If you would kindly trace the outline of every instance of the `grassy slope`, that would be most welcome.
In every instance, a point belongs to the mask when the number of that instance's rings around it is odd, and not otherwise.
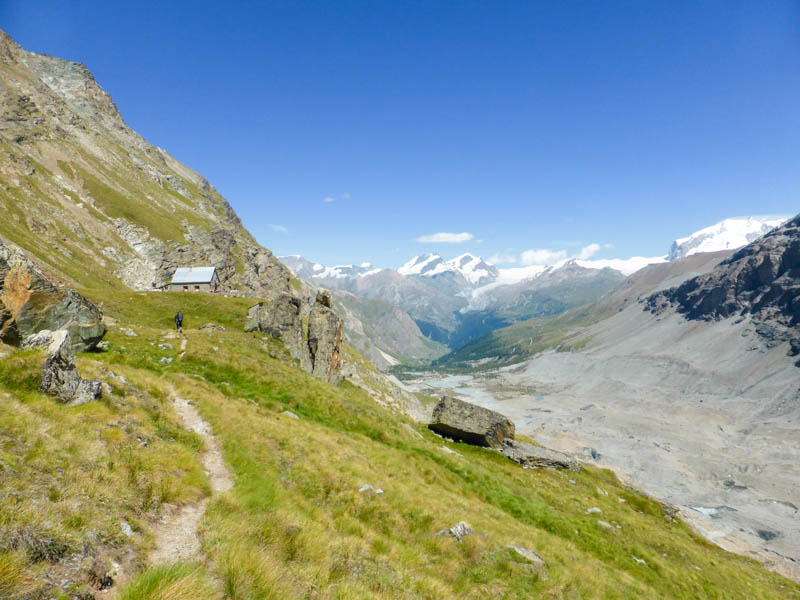
[[[98,560],[97,573],[106,573],[112,560],[124,561],[130,546],[141,556],[151,543],[148,523],[164,502],[184,503],[207,495],[210,488],[197,455],[203,440],[182,428],[167,402],[162,384],[153,374],[117,367],[114,371],[135,381],[136,389],[109,378],[114,394],[106,394],[101,401],[70,409],[37,392],[42,355],[36,352],[20,352],[0,363],[0,598],[14,598],[16,592],[50,589],[50,581],[73,580],[76,570],[91,571]],[[79,364],[84,376],[100,376],[102,368],[97,362],[84,359]],[[122,531],[123,522],[141,534],[128,538]],[[61,591],[77,591],[86,586],[79,582]],[[4,573],[4,565],[17,564],[12,573]],[[141,560],[133,560],[133,566],[141,565]]]
[[[86,544],[117,560],[131,543],[140,557],[148,549],[154,510],[164,502],[185,503],[209,492],[200,468],[198,439],[176,428],[177,420],[163,393],[168,383],[193,400],[218,437],[235,479],[234,489],[213,501],[201,526],[207,563],[145,569],[122,591],[122,599],[167,598],[503,598],[800,598],[800,587],[742,557],[729,554],[699,538],[680,522],[668,520],[659,503],[624,488],[610,472],[587,467],[582,473],[523,469],[493,451],[448,443],[463,456],[443,453],[441,438],[379,406],[362,391],[346,383],[335,388],[310,378],[287,362],[281,346],[241,329],[248,300],[195,295],[89,291],[86,295],[104,304],[106,313],[121,322],[109,332],[109,351],[80,357],[82,371],[97,375],[108,369],[126,376],[139,391],[119,389],[104,401],[76,408],[64,407],[35,392],[39,355],[23,352],[3,361],[0,375],[0,524],[39,532],[0,547],[0,594],[44,584],[43,573],[87,552]],[[176,340],[164,339],[178,307],[186,314],[188,349],[182,358]],[[478,532],[459,543],[433,533],[465,519]],[[535,549],[547,562],[539,571],[506,547],[508,543]],[[50,557],[27,539],[55,540],[56,553]],[[209,320],[227,326],[226,332],[199,331],[195,328]],[[118,522],[124,518],[140,532],[130,538],[122,536]],[[386,491],[371,498],[357,491],[366,482]],[[597,526],[597,517],[622,528],[609,531]],[[280,414],[287,408],[301,417],[297,421]],[[139,336],[129,338],[119,327],[131,327]],[[602,515],[585,514],[590,506],[600,507]],[[158,347],[166,340],[174,349]]]

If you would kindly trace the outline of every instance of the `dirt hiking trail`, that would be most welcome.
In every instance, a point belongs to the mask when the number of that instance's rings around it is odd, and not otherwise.
[[[200,539],[198,535],[198,526],[210,499],[206,498],[199,502],[181,507],[164,513],[156,525],[156,545],[148,560],[152,565],[192,560],[200,554]],[[210,480],[213,494],[223,493],[233,487],[233,481],[221,453],[218,442],[211,432],[210,427],[202,418],[196,408],[187,400],[178,396],[171,386],[170,392],[174,405],[182,420],[184,427],[195,432],[203,437],[206,447],[202,461]]]

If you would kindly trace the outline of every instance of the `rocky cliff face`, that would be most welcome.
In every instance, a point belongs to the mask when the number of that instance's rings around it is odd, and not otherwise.
[[[88,287],[104,284],[122,285],[141,290],[152,289],[166,282],[178,266],[216,265],[223,290],[261,297],[273,297],[291,290],[291,276],[287,269],[249,235],[227,201],[200,175],[177,161],[165,151],[150,144],[127,126],[112,100],[84,65],[22,50],[6,33],[0,31],[0,196],[4,210],[0,225],[0,234],[29,251],[65,278]]]
[[[693,278],[674,288],[651,295],[646,301],[646,309],[658,313],[671,306],[690,319],[717,320],[737,315],[743,316],[750,315],[757,324],[756,331],[771,344],[790,341],[790,351],[793,355],[800,354],[800,334],[796,333],[800,320],[800,214],[768,234],[738,251],[709,273]]]

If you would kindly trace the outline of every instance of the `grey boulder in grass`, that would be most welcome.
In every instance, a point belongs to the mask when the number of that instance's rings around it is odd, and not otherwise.
[[[23,348],[45,348],[47,355],[42,370],[42,382],[40,386],[40,391],[55,397],[61,402],[73,405],[83,404],[101,397],[102,390],[100,381],[82,379],[74,362],[70,333],[66,330],[51,331],[45,330],[28,337],[22,343]]]
[[[515,427],[512,421],[500,413],[448,396],[443,396],[433,410],[431,422],[428,426],[431,430],[443,436],[474,445],[502,449],[504,440],[514,438]]]

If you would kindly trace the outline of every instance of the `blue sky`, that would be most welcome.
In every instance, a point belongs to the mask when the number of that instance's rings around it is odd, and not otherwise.
[[[448,257],[465,252],[518,258],[529,249],[576,252],[592,243],[600,245],[597,257],[665,254],[671,240],[730,216],[798,212],[800,204],[800,5],[795,1],[632,2],[381,2],[115,2],[6,0],[0,3],[0,25],[25,48],[85,63],[114,99],[128,123],[146,138],[205,175],[228,199],[258,240],[278,254],[299,253],[328,265],[367,261],[391,268],[420,252],[437,251]],[[462,234],[463,242],[442,242],[436,233]]]

